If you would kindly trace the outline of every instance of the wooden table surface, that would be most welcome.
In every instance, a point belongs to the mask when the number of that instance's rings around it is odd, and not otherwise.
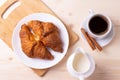
[[[71,54],[77,47],[81,47],[87,52],[91,55],[92,55],[95,60],[96,64],[96,68],[94,74],[87,78],[86,80],[120,80],[120,34],[120,9],[119,11],[120,4],[119,6],[120,1],[118,0],[98,0],[100,1],[92,0],[42,0],[45,4],[59,16],[62,21],[71,27],[76,33],[80,37],[80,32],[79,30],[81,21],[87,17],[89,13],[89,9],[93,9],[96,13],[102,13],[109,16],[111,19],[114,25],[115,33],[115,35],[111,43],[104,47],[103,46],[103,51],[100,53],[91,51],[91,50],[88,44],[84,42],[81,38],[79,40],[72,48],[71,46]],[[65,80],[77,80],[77,79],[71,76],[68,72],[66,68],[66,62],[70,54],[69,54],[64,58],[62,62],[52,68],[44,77],[40,77],[34,73],[31,69],[24,65],[19,61],[16,58],[11,50],[6,50],[4,44],[1,44],[0,46],[0,50],[5,52],[1,52],[0,57],[0,80],[24,80],[22,79],[31,80],[60,80],[58,79]]]
[[[109,16],[111,19],[114,25],[115,30],[115,34],[114,38],[111,43],[104,47],[104,48],[103,52],[100,53],[96,52],[92,52],[88,45],[81,39],[79,39],[78,43],[74,46],[74,50],[77,47],[81,47],[85,49],[86,51],[92,55],[95,60],[97,66],[96,67],[95,73],[86,80],[120,80],[120,34],[120,8],[119,10],[120,4],[119,6],[120,1],[116,0],[98,0],[100,1],[92,0],[73,0],[54,0],[55,1],[47,0],[43,0],[56,14],[60,16],[63,21],[68,24],[71,25],[75,32],[80,36],[80,34],[79,27],[80,29],[80,24],[89,14],[89,9],[93,9],[95,13],[102,13]],[[71,78],[68,74],[67,80],[76,80],[75,78]]]

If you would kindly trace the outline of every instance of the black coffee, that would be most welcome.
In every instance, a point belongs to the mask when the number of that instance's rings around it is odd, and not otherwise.
[[[102,17],[98,16],[96,16],[92,18],[89,23],[89,27],[91,31],[95,34],[99,34],[98,35],[102,34],[106,32],[108,27],[107,21],[105,21]]]

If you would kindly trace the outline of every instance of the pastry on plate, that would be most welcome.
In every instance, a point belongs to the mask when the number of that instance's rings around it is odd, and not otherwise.
[[[44,28],[43,26],[44,30],[42,37],[43,35],[43,37],[41,41],[43,42],[45,46],[49,47],[55,51],[59,52],[63,52],[63,45],[59,31],[57,27],[53,24],[48,22],[44,22],[43,24]]]
[[[24,23],[21,27],[20,33],[21,45],[23,51],[28,57],[35,58],[47,59],[51,60],[55,58],[52,56],[52,55],[47,49],[41,41],[37,41],[35,38],[34,34],[32,33],[30,28],[25,24]]]
[[[39,35],[39,38],[41,42],[43,42],[44,45],[54,50],[55,51],[59,52],[63,52],[63,45],[60,34],[59,30],[53,23],[47,22],[42,22],[37,20],[33,20],[28,23],[29,26],[33,31],[36,35]]]

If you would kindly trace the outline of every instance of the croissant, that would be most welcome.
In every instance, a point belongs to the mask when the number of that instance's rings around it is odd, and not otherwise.
[[[33,36],[33,34],[31,34],[30,30],[26,24],[23,24],[20,31],[20,32],[21,46],[23,51],[27,56],[32,57],[33,55],[32,50],[34,46],[35,44],[36,46],[36,42]]]
[[[42,37],[43,36],[42,40],[41,40],[44,44],[46,46],[51,48],[55,51],[59,52],[63,52],[63,48],[61,47],[63,47],[62,40],[61,40],[58,28],[53,24],[51,23],[45,22],[42,24],[44,27],[43,26],[44,30]]]
[[[34,35],[36,35],[39,41],[41,37],[41,36],[43,33],[43,26],[41,21],[35,20],[31,20],[33,21],[28,22],[28,27],[33,31]]]
[[[37,43],[34,47],[33,52],[34,53],[33,56],[37,58],[47,59],[51,60],[54,59],[54,58],[44,45],[41,41],[37,41]]]
[[[31,31],[27,25],[25,24],[24,23],[21,27],[20,33],[21,45],[23,51],[28,57],[35,58],[47,59],[51,60],[55,58],[52,56],[52,55],[47,49],[41,41],[37,41],[35,38],[35,37],[31,32]]]
[[[35,31],[36,34],[39,35],[39,38],[41,42],[43,42],[44,45],[54,50],[55,51],[59,52],[63,52],[63,47],[62,49],[63,45],[62,40],[61,40],[58,28],[53,24],[49,22],[42,22],[37,20],[33,20],[28,23],[28,24],[30,28],[34,31]]]

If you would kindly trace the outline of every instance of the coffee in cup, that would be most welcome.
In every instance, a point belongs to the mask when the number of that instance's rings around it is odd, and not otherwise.
[[[88,20],[87,26],[89,27],[87,27],[88,29],[89,34],[93,36],[95,38],[102,38],[108,35],[112,28],[111,29],[112,25],[111,20],[106,16],[105,16],[101,14],[92,14],[92,15]]]
[[[107,32],[108,28],[108,25],[107,20],[100,16],[95,16],[92,18],[91,19],[89,22],[89,27],[92,33],[96,34],[97,35],[101,35]]]

